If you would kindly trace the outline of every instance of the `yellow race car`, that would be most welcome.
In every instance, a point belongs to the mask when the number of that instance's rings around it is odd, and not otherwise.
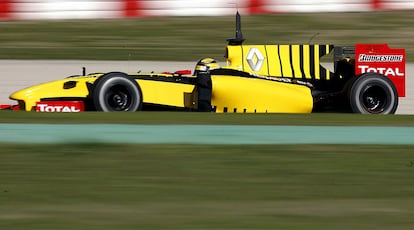
[[[394,114],[397,108],[399,96],[405,96],[405,49],[391,49],[385,44],[366,44],[346,47],[327,44],[245,45],[241,30],[240,15],[236,13],[236,37],[227,40],[226,55],[226,65],[220,67],[217,61],[211,58],[203,58],[196,63],[194,71],[187,70],[170,73],[129,73],[115,72],[92,74],[83,74],[26,88],[11,94],[10,98],[17,101],[19,110],[47,112],[112,111],[166,110],[205,111],[247,113],[310,113],[314,111],[349,111],[357,113],[382,114]],[[321,65],[321,57],[334,52],[334,71],[332,72]]]

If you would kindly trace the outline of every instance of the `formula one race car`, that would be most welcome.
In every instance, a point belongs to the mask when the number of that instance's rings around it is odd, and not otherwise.
[[[206,111],[248,113],[308,113],[316,111],[348,111],[356,113],[379,114],[394,114],[398,105],[398,97],[405,97],[405,49],[391,49],[385,44],[360,44],[353,46],[336,46],[328,44],[252,45],[243,45],[244,39],[241,31],[240,14],[236,13],[236,37],[227,40],[226,55],[227,65],[220,67],[217,61],[211,58],[203,58],[198,61],[194,70],[158,73],[129,73],[115,72],[92,74],[83,74],[30,87],[13,93],[10,98],[17,101],[19,110],[49,112],[110,111],[168,110]],[[334,73],[321,65],[321,57],[332,52],[334,56]]]

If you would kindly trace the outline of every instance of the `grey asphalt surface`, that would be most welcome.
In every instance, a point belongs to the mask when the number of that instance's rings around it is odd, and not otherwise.
[[[86,67],[86,73],[105,72],[115,71],[128,72],[133,72],[137,71],[148,72],[152,71],[157,72],[168,71],[173,72],[177,70],[188,69],[192,70],[197,62],[176,62],[132,61],[94,61],[64,60],[0,60],[0,104],[14,104],[16,103],[8,98],[11,93],[20,89],[37,84],[49,81],[61,79],[73,75],[82,74],[82,67]],[[397,114],[414,114],[414,63],[410,63],[406,65],[406,98],[400,98]]]

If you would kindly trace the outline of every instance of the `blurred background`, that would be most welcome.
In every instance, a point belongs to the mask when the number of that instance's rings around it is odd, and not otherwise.
[[[204,16],[233,15],[236,7],[244,14],[300,12],[354,12],[384,10],[414,9],[414,2],[410,0],[315,0],[311,1],[303,0],[201,0],[112,0],[17,0],[2,0],[0,3],[0,17],[8,19],[62,19],[85,18],[115,18],[130,17],[153,16]]]
[[[390,229],[407,230],[414,229],[413,145],[158,145],[105,144],[97,142],[41,145],[6,143],[0,143],[0,229],[14,230],[133,229],[366,229],[386,230]],[[85,65],[88,72],[135,70],[150,66],[149,61],[153,60],[152,68],[162,68],[166,71],[194,65],[198,58],[211,56],[222,62],[227,38],[234,36],[235,12],[241,12],[243,33],[247,44],[326,43],[338,45],[352,45],[356,43],[388,43],[391,48],[406,48],[408,62],[414,62],[414,1],[400,0],[134,0],[0,0],[0,103],[15,103],[7,101],[8,95],[15,90],[49,80],[54,80],[80,73]],[[40,123],[88,123],[83,116],[100,123],[146,123],[153,121],[198,123],[201,114],[167,114],[163,113],[103,114],[3,113],[0,118],[3,122]],[[281,115],[273,118],[266,116],[221,116],[215,118],[227,124],[239,119],[242,124],[274,122],[298,124],[340,123],[344,125],[379,125],[412,126],[412,116],[368,116],[312,114],[307,116]],[[414,92],[408,89],[407,94],[411,102],[401,101],[402,107],[414,115]],[[3,126],[4,135],[16,135]],[[207,114],[203,119],[210,123],[213,114]],[[92,139],[97,131],[90,129]],[[414,85],[409,75],[407,84]],[[359,119],[359,123],[351,123],[351,119]]]
[[[225,44],[225,39],[234,35],[234,16],[237,9],[241,13],[244,34],[249,44],[260,43],[327,43],[338,45],[352,45],[356,43],[387,43],[394,47],[406,48],[409,62],[413,60],[414,46],[412,40],[414,33],[412,26],[414,19],[414,1],[406,0],[265,0],[107,0],[0,0],[0,59],[34,59],[145,60],[194,61],[201,57],[210,56],[218,59],[222,58]]]

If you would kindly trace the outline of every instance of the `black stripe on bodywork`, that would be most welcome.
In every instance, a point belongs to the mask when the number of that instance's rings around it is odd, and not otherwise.
[[[314,49],[314,45],[309,45],[309,56],[310,62],[309,60],[310,64],[309,62],[310,70],[310,74],[314,80],[315,76],[315,64]]]
[[[296,77],[295,76],[295,71],[293,63],[293,46],[291,45],[289,45],[289,53],[290,65],[292,72],[292,78]]]
[[[280,52],[280,47],[281,46],[277,45],[278,49],[277,51],[278,51],[277,55],[278,55],[280,70],[281,68],[281,77],[285,77],[284,76],[283,70],[281,57]]]
[[[197,81],[198,80],[194,77],[177,76],[171,75],[173,76],[168,76],[153,74],[146,74],[142,75],[129,75],[129,77],[131,77],[135,79],[149,80],[154,81],[158,81],[175,83],[182,84],[187,84],[196,85]]]
[[[299,48],[300,62],[300,66],[302,78],[306,78],[306,77],[304,69],[304,58],[303,45],[300,45]]]

